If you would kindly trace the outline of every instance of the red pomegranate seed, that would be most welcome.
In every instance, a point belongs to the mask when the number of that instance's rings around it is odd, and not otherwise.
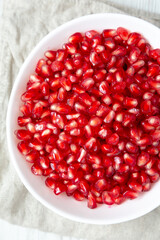
[[[95,187],[98,191],[102,191],[106,189],[107,181],[104,179],[99,179],[97,182],[96,180]]]
[[[58,182],[57,184],[56,182],[56,185],[54,189],[54,193],[57,195],[61,194],[61,193],[66,191],[66,186],[62,183]]]
[[[159,174],[157,172],[155,175],[151,176],[150,177],[151,182],[154,183],[158,181],[159,179]]]
[[[114,204],[114,201],[111,197],[107,191],[103,191],[102,194],[102,199],[104,204],[110,205]]]
[[[136,192],[141,192],[142,191],[142,187],[141,184],[140,184],[134,180],[130,181],[128,185],[130,189],[134,190]]]
[[[28,142],[24,141],[20,141],[22,142],[19,142],[17,146],[20,152],[24,155],[26,155],[30,153],[31,152],[31,148],[29,146]]]
[[[79,32],[73,33],[61,49],[53,50],[48,49],[44,54],[44,58],[38,60],[35,71],[29,76],[25,91],[20,98],[24,102],[20,108],[21,116],[18,116],[18,124],[21,128],[15,132],[16,136],[20,141],[17,146],[26,161],[33,164],[31,171],[36,175],[42,175],[48,187],[57,195],[63,192],[79,201],[88,199],[88,208],[96,208],[98,203],[110,205],[123,203],[127,199],[135,199],[142,191],[149,191],[153,183],[159,181],[160,167],[159,154],[160,146],[160,112],[159,107],[160,101],[159,97],[160,93],[160,49],[152,49],[150,44],[137,32],[130,32],[121,26],[116,29],[104,29],[101,34],[95,30],[90,30],[83,34]]]
[[[73,195],[74,198],[78,201],[83,201],[85,197],[84,196],[83,194],[77,191],[75,191]]]
[[[68,41],[73,44],[74,44],[78,43],[82,41],[82,34],[78,32],[75,33],[69,37]]]
[[[125,164],[124,164],[120,165],[120,166],[117,171],[118,172],[121,174],[127,173],[129,170],[129,166]]]
[[[104,120],[105,123],[111,123],[113,120],[115,116],[115,113],[112,109],[107,115]]]
[[[101,125],[102,121],[99,117],[92,117],[89,122],[90,126],[92,127],[96,127]]]
[[[115,145],[117,145],[119,141],[119,137],[117,133],[115,133],[111,135],[108,139],[108,144]]]
[[[49,168],[49,161],[48,157],[42,156],[44,157],[40,157],[38,161],[40,166],[41,166],[41,168],[45,169]]]
[[[128,152],[133,153],[137,153],[138,151],[138,147],[134,144],[130,142],[126,143],[126,148]]]
[[[137,99],[126,97],[124,101],[124,106],[125,106],[130,108],[135,107],[139,104],[138,103]]]
[[[117,33],[115,29],[105,29],[104,31],[103,29],[102,36],[105,37],[103,38],[114,37],[118,34]]]
[[[121,190],[119,186],[115,186],[113,189],[108,192],[110,196],[114,199],[119,197],[120,193]]]
[[[53,72],[62,71],[64,68],[64,66],[62,62],[60,61],[55,61],[51,64],[51,68]]]
[[[123,193],[123,195],[125,198],[134,199],[138,197],[138,193],[134,191],[128,190],[127,191]]]
[[[31,168],[31,170],[34,175],[41,176],[43,173],[43,171],[41,167],[35,164],[33,164]]]
[[[55,103],[51,105],[51,110],[54,111],[55,111],[61,114],[68,114],[70,111],[70,107],[67,105],[63,103]]]
[[[90,90],[92,88],[94,84],[94,80],[91,78],[85,78],[87,79],[83,80],[81,84],[84,89],[85,87],[85,90]]]
[[[124,159],[125,163],[129,165],[130,166],[131,166],[135,165],[136,161],[136,160],[135,156],[127,153],[125,153],[123,157],[124,157]]]
[[[21,129],[23,130],[17,130],[15,133],[18,139],[26,141],[26,140],[30,140],[32,137],[32,136],[29,131],[25,130]]]
[[[79,184],[79,191],[85,195],[83,196],[87,196],[89,192],[89,186],[87,182],[88,181],[82,180],[81,180]]]
[[[30,117],[18,117],[18,125],[22,127],[23,126],[25,126],[32,121]]]
[[[27,161],[31,163],[33,163],[38,157],[38,153],[35,151],[33,150],[28,153],[30,154],[27,154],[25,158],[26,160]]]
[[[149,191],[151,187],[151,183],[149,182],[143,185],[143,191]]]
[[[45,182],[46,186],[52,189],[53,191],[55,189],[55,185],[56,185],[54,180],[52,178],[48,177]]]
[[[43,149],[43,146],[39,141],[35,139],[36,140],[32,140],[29,144],[29,146],[35,150],[40,151]]]
[[[88,207],[92,209],[93,209],[97,207],[96,199],[91,192],[89,192],[88,197]]]
[[[150,66],[146,75],[148,76],[146,77],[153,77],[159,74],[160,69],[159,65],[153,64],[154,65]]]
[[[113,49],[116,47],[115,41],[111,38],[105,38],[104,43],[106,47],[106,48]]]
[[[46,56],[49,60],[54,61],[56,57],[56,51],[55,51],[50,50],[46,51],[44,55],[45,55],[45,58]]]
[[[84,104],[88,106],[90,106],[92,104],[92,100],[90,96],[86,93],[81,93],[79,96],[79,98],[83,105]]]
[[[122,27],[118,27],[117,29],[117,33],[121,38],[121,39],[125,41],[128,40],[129,31],[126,29]]]
[[[69,195],[73,194],[78,187],[78,185],[73,184],[69,183],[71,184],[67,184],[67,188],[66,193]]]
[[[137,165],[140,166],[140,167],[145,165],[149,160],[149,154],[145,152],[142,152],[139,156],[137,161]]]

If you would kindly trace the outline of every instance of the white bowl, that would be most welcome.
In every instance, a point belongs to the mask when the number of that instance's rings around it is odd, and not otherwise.
[[[21,180],[32,195],[39,201],[48,208],[60,215],[75,221],[93,224],[110,224],[124,222],[141,216],[151,211],[160,205],[160,181],[153,185],[150,191],[140,195],[136,200],[129,200],[120,205],[112,206],[110,207],[104,204],[93,210],[86,207],[86,202],[81,202],[75,201],[71,196],[70,198],[64,195],[57,196],[49,189],[44,185],[43,178],[35,176],[31,173],[29,164],[24,159],[17,149],[17,140],[13,131],[18,128],[17,121],[17,116],[20,114],[19,107],[21,105],[20,96],[25,91],[25,87],[29,76],[33,71],[38,59],[42,57],[44,52],[48,49],[57,49],[61,47],[63,43],[67,41],[68,37],[75,32],[84,32],[91,29],[101,31],[108,28],[116,28],[120,26],[127,28],[131,31],[135,31],[141,33],[150,43],[155,48],[160,48],[160,30],[152,24],[137,18],[125,15],[108,13],[104,14],[97,14],[85,16],[68,22],[57,28],[44,37],[29,55],[21,68],[13,87],[8,107],[7,120],[7,130],[8,148],[10,153],[10,157]]]

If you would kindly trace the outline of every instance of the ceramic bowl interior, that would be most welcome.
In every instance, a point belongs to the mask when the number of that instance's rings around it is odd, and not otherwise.
[[[153,185],[152,189],[150,191],[140,195],[136,200],[129,200],[120,205],[113,206],[101,205],[93,210],[86,207],[86,202],[81,202],[75,201],[72,197],[68,197],[64,194],[57,196],[54,195],[51,190],[45,186],[43,178],[33,175],[30,170],[30,166],[23,158],[17,149],[17,140],[13,132],[18,128],[17,121],[17,117],[20,113],[19,108],[21,104],[20,97],[25,90],[29,75],[33,73],[37,62],[39,58],[43,57],[44,52],[49,49],[57,49],[61,47],[63,43],[67,41],[68,37],[75,32],[84,32],[88,30],[94,29],[101,32],[104,29],[116,28],[120,26],[127,28],[131,31],[135,31],[141,33],[149,42],[154,48],[160,48],[160,30],[152,24],[137,18],[125,15],[115,14],[109,14],[97,14],[85,16],[71,21],[57,28],[44,37],[41,41],[30,54],[21,68],[13,87],[9,103],[7,117],[7,130],[8,148],[10,153],[10,157],[14,165],[21,180],[32,195],[44,205],[48,208],[60,215],[75,221],[96,224],[108,224],[119,223],[139,217],[149,212],[160,205],[160,181]]]

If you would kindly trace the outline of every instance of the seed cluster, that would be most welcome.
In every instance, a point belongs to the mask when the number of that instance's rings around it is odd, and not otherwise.
[[[18,125],[23,128],[16,131],[17,138],[21,140],[18,144],[18,148],[28,162],[32,163],[31,170],[35,175],[42,175],[46,178],[45,183],[57,195],[63,192],[79,201],[88,199],[88,208],[95,208],[99,202],[110,205],[123,203],[126,199],[134,199],[143,191],[148,191],[153,183],[158,181],[160,172],[160,96],[160,50],[152,48],[143,36],[135,32],[130,32],[124,28],[120,27],[116,29],[107,29],[100,33],[94,30],[87,31],[84,35],[78,32],[69,37],[68,43],[64,44],[61,50],[49,50],[44,54],[44,58],[38,61],[35,71],[29,78],[26,89],[21,98],[24,103],[20,108],[22,115],[18,117]]]

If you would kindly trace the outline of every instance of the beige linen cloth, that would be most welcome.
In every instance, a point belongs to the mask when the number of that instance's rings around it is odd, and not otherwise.
[[[23,62],[27,56],[34,47],[46,34],[65,22],[83,15],[104,12],[123,12],[144,18],[160,27],[160,16],[155,16],[147,15],[141,11],[137,12],[133,9],[121,9],[116,6],[111,5],[108,1],[70,0],[36,0],[32,1],[26,0],[4,0],[2,18],[0,22],[0,110],[0,217],[12,223],[28,227],[38,228],[40,230],[53,232],[62,235],[97,240],[107,239],[112,240],[118,239],[141,240],[160,239],[160,207],[148,214],[138,219],[124,223],[107,226],[96,226],[73,222],[62,217],[49,210],[43,206],[29,193],[21,182],[14,169],[12,164],[9,160],[5,131],[5,121],[8,102],[10,94],[14,81]]]

